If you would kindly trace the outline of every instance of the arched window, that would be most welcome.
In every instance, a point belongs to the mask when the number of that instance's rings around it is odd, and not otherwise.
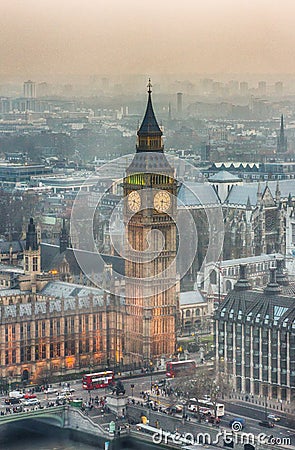
[[[226,283],[226,287],[225,285],[226,289],[226,292],[230,292],[228,291],[232,290],[232,284],[230,280],[227,280]]]
[[[186,310],[186,317],[190,317],[190,310]]]
[[[217,275],[215,270],[213,270],[210,275],[210,283],[213,284],[217,284]]]
[[[199,316],[200,314],[200,310],[198,307],[195,312],[196,316]]]

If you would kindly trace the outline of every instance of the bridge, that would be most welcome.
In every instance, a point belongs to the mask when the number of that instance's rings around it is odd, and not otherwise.
[[[100,424],[95,423],[87,416],[86,416],[77,408],[66,405],[64,406],[60,406],[50,407],[23,412],[19,412],[0,416],[0,425],[8,424],[26,420],[34,420],[52,425],[61,428],[79,431],[98,437],[109,440],[112,439]]]

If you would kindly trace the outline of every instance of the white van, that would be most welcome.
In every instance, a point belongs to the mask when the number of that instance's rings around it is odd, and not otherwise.
[[[22,393],[19,391],[13,390],[15,391],[10,391],[9,393],[9,397],[12,398],[23,398],[23,393]]]

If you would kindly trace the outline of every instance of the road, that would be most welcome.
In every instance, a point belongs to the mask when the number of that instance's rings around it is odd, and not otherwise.
[[[226,429],[230,430],[228,425],[231,419],[238,417],[244,417],[246,421],[246,425],[244,431],[248,433],[252,433],[256,435],[263,433],[281,438],[286,437],[291,437],[295,444],[295,431],[287,424],[287,420],[281,413],[279,414],[282,418],[280,424],[276,423],[274,428],[270,429],[262,427],[258,424],[259,421],[264,420],[264,409],[256,408],[256,405],[246,406],[240,404],[226,403],[226,413],[221,422],[221,426]],[[131,396],[132,394],[131,384],[134,384],[133,393],[134,397],[139,398],[141,391],[150,393],[151,382],[165,378],[162,376],[158,377],[154,374],[152,378],[149,376],[142,378],[124,380],[124,384],[127,394]],[[173,397],[158,397],[152,396],[150,398],[160,401],[160,404],[164,407],[170,406],[172,404],[182,403],[182,399],[176,399]],[[203,423],[202,426],[205,426],[208,431],[208,428],[212,430],[212,426]],[[181,414],[175,416],[181,419]]]
[[[235,402],[236,403],[229,402],[225,402],[226,410],[234,414],[238,415],[242,415],[246,417],[251,417],[254,419],[260,420],[264,419],[265,415],[265,411],[264,407],[259,406],[251,404],[245,404],[245,402]],[[287,427],[291,429],[295,429],[294,419],[290,419],[284,412],[278,410],[275,414],[281,418],[279,425],[282,426]],[[267,410],[267,414],[272,413],[274,410]]]
[[[173,404],[183,404],[183,399],[172,396],[155,396],[151,391],[151,383],[164,378],[164,375],[148,374],[146,376],[138,378],[130,378],[123,381],[127,396],[135,398],[135,405],[130,405],[130,409],[134,408],[138,421],[140,421],[140,415],[143,410],[150,415],[153,422],[157,421],[168,426],[175,422],[179,424],[180,429],[185,427],[192,428],[214,435],[220,430],[231,431],[229,424],[230,420],[235,417],[244,417],[246,421],[245,432],[252,433],[256,436],[262,433],[279,438],[286,438],[290,437],[293,446],[295,442],[295,431],[289,426],[283,426],[288,423],[280,412],[282,418],[279,424],[277,422],[274,428],[270,429],[259,426],[258,422],[264,419],[264,410],[254,405],[237,404],[231,402],[226,404],[226,415],[221,419],[220,429],[203,422],[200,425],[195,418],[187,411],[189,422],[185,422],[182,418],[182,414],[175,414],[173,418],[162,412],[152,411],[148,411],[147,407],[141,406],[144,402],[141,396],[141,392],[148,392],[151,399],[157,400],[164,410],[164,408]],[[84,403],[89,404],[96,396],[101,397],[105,396],[109,391],[104,389],[89,391],[83,390],[81,380],[70,381],[70,387],[75,390],[72,394],[73,399],[77,398],[82,399]],[[57,394],[36,393],[37,398],[40,402],[41,407],[46,407],[51,402],[55,402],[58,397]],[[4,403],[5,397],[0,397],[0,411],[5,413],[8,406]],[[95,408],[90,415],[94,420],[100,416],[100,412],[99,408]],[[53,386],[59,391],[62,389],[57,383]],[[34,407],[26,407],[30,410]],[[12,409],[15,405],[13,405],[9,407]],[[131,385],[135,386],[132,389]],[[137,401],[140,404],[136,405]]]

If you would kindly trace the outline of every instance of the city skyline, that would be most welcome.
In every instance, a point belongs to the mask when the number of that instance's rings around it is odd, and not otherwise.
[[[174,1],[157,3],[153,0],[146,5],[130,0],[123,2],[116,0],[95,2],[87,0],[44,1],[29,0],[25,3],[15,0],[1,2],[1,40],[0,55],[2,63],[1,78],[6,78],[19,76],[25,78],[69,76],[83,76],[95,73],[114,75],[141,73],[150,75],[180,73],[249,73],[268,74],[295,73],[295,65],[291,56],[295,41],[295,33],[291,22],[295,11],[295,6],[291,0],[284,2],[284,7],[262,0],[255,2],[235,2],[231,0],[212,0],[199,4],[191,0],[186,0],[180,4]]]

